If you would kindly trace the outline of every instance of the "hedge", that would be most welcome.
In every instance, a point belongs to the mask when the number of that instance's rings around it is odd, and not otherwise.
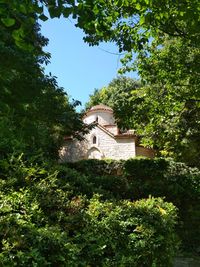
[[[173,204],[165,202],[160,198],[150,198],[134,202],[127,200],[107,200],[103,197],[96,195],[91,198],[77,194],[78,189],[72,181],[75,179],[81,181],[81,176],[77,178],[78,172],[60,165],[61,171],[57,165],[42,165],[30,160],[24,161],[23,156],[16,157],[14,156],[0,161],[1,178],[0,183],[0,204],[1,208],[0,225],[0,261],[2,266],[69,266],[73,267],[82,266],[127,266],[140,267],[171,266],[172,260],[178,244],[174,228],[177,220],[177,211]],[[87,182],[87,176],[82,175],[82,185]]]
[[[136,158],[125,161],[100,160],[85,160],[73,163],[68,163],[67,166],[78,172],[77,176],[84,175],[88,178],[86,184],[90,184],[90,191],[88,195],[89,197],[91,192],[100,193],[107,199],[124,199],[137,200],[142,198],[146,198],[150,195],[156,197],[164,197],[166,201],[172,202],[179,209],[179,223],[177,227],[177,231],[182,241],[182,249],[189,251],[198,252],[200,249],[200,226],[199,228],[200,214],[199,204],[200,202],[200,173],[199,169],[190,167],[182,163],[174,161],[170,159],[156,158],[152,159],[144,158]],[[83,187],[76,183],[76,188],[81,192]]]

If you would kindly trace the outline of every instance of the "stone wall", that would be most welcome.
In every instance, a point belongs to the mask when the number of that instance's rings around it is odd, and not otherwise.
[[[155,157],[155,152],[154,150],[150,148],[146,148],[141,146],[137,146],[136,149],[136,156],[141,156],[151,158]]]
[[[88,135],[86,135],[84,141],[72,140],[67,141],[60,151],[60,157],[61,161],[77,161],[82,159],[93,158],[96,154],[100,158],[107,158],[119,160],[120,159],[127,159],[136,156],[135,145],[135,138],[124,138],[120,139],[120,138],[115,139],[110,133],[110,135],[98,127],[94,127]],[[93,140],[94,136],[96,136],[96,142],[94,145]]]
[[[95,127],[88,136],[89,141],[90,139],[90,135],[92,135],[96,134],[97,138],[97,146],[103,153],[105,158],[116,159],[116,160],[121,159],[127,159],[131,157],[135,157],[135,142],[134,138],[130,139],[129,138],[123,139],[116,139],[114,138],[97,127]],[[89,145],[94,145],[90,143],[89,143]]]
[[[115,125],[105,125],[104,127],[113,134],[115,135],[119,134],[119,130],[117,126]]]
[[[87,141],[69,140],[70,141],[66,141],[62,148],[60,149],[59,153],[60,161],[63,162],[72,162],[84,159],[87,159]]]
[[[199,267],[200,265],[200,258],[196,259],[192,258],[176,257],[174,261],[174,263],[173,267]]]

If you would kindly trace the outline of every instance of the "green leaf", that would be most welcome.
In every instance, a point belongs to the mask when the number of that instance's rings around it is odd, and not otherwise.
[[[4,25],[8,27],[10,27],[14,25],[15,23],[15,19],[11,18],[2,18],[1,20]]]
[[[56,7],[50,6],[48,9],[51,19],[52,18],[58,17],[59,18],[61,14],[62,10],[60,7]]]
[[[23,4],[21,4],[19,8],[20,12],[24,13],[22,14],[27,14],[27,10],[25,5]]]
[[[68,18],[72,12],[72,8],[64,8],[63,12],[63,16],[66,18]]]
[[[141,9],[141,7],[140,3],[137,3],[136,5],[136,9],[139,10]]]
[[[145,24],[145,16],[141,16],[140,21],[140,25],[141,25]]]
[[[39,16],[39,20],[40,19],[43,21],[47,21],[48,19],[48,17],[43,14]]]

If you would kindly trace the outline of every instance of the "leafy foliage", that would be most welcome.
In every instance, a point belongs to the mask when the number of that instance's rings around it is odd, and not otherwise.
[[[25,160],[23,156],[14,155],[9,159],[0,160],[1,175],[0,190],[0,203],[1,207],[0,226],[0,255],[1,263],[5,266],[25,266],[30,265],[47,266],[51,265],[58,266],[122,266],[129,264],[136,267],[142,266],[169,266],[177,247],[177,240],[174,230],[177,216],[176,209],[171,203],[167,203],[160,199],[151,198],[135,202],[125,201],[102,201],[98,196],[88,199],[74,192],[71,183],[78,174],[69,169],[65,169],[66,173],[55,171],[55,165],[40,163],[38,157]]]
[[[88,103],[86,103],[86,109],[88,109],[97,104],[102,103],[107,105],[113,108],[114,114],[116,119],[119,126],[123,128],[129,128],[135,125],[130,124],[130,120],[132,123],[132,114],[134,107],[135,103],[134,102],[134,95],[141,86],[141,84],[139,80],[135,80],[131,78],[123,76],[119,76],[119,77],[112,80],[107,87],[104,87],[100,89],[99,90],[95,89],[93,95],[90,95],[90,99]]]
[[[41,36],[39,26],[36,22],[36,15],[33,13],[31,17],[34,22],[30,28],[26,28],[26,37],[32,46],[33,44],[35,49],[28,50],[20,46],[17,46],[13,39],[13,32],[17,25],[11,26],[7,28],[1,20],[0,25],[0,32],[1,36],[0,47],[0,55],[1,59],[0,66],[0,85],[1,89],[0,102],[0,121],[3,130],[1,133],[4,137],[1,141],[1,145],[0,150],[2,155],[19,149],[19,144],[22,151],[30,154],[39,149],[43,151],[48,157],[56,157],[58,149],[63,141],[64,135],[69,135],[73,134],[78,137],[81,130],[87,131],[81,119],[81,116],[75,112],[75,108],[78,102],[70,103],[68,97],[63,88],[58,87],[55,77],[45,75],[40,63],[48,63],[49,55],[43,52],[43,47],[47,44],[48,40]],[[15,11],[15,19],[24,21],[28,15]]]
[[[179,210],[179,223],[176,228],[182,242],[182,248],[185,250],[198,252],[199,242],[199,229],[198,224],[200,216],[199,212],[200,184],[200,173],[198,169],[189,167],[185,164],[172,161],[172,160],[160,158],[150,159],[141,158],[139,159],[132,159],[125,161],[110,161],[88,160],[75,163],[70,163],[69,167],[77,171],[76,177],[73,181],[77,193],[83,192],[91,198],[91,192],[99,193],[103,195],[104,199],[129,199],[136,200],[150,196],[159,197],[165,197],[165,200],[173,203]],[[83,174],[85,175],[83,180],[76,178]],[[89,187],[89,192],[84,189]]]
[[[111,41],[116,43],[121,51],[128,52],[122,60],[125,67],[123,71],[137,69],[142,80],[147,84],[147,88],[137,91],[132,95],[120,92],[119,98],[115,98],[120,108],[116,109],[116,113],[119,119],[119,123],[124,127],[137,129],[139,133],[143,130],[145,137],[142,142],[159,150],[162,155],[168,155],[194,166],[200,166],[197,159],[199,154],[197,147],[199,146],[199,40],[199,15],[200,5],[198,0],[188,1],[151,1],[147,0],[131,1],[93,1],[87,0],[73,1],[28,1],[24,3],[13,1],[2,1],[0,6],[1,24],[11,32],[11,39],[17,46],[29,51],[39,49],[41,54],[41,46],[35,47],[35,43],[30,36],[30,29],[34,29],[35,17],[44,20],[48,19],[44,11],[45,6],[51,18],[63,16],[67,18],[71,15],[76,21],[76,26],[82,28],[86,35],[84,40],[91,45],[95,45],[102,41]],[[95,103],[97,98],[103,102],[112,95],[111,91],[104,88],[100,94],[96,91],[93,97]],[[138,52],[138,57],[133,66],[133,52]]]
[[[85,246],[83,251],[85,256],[89,258],[89,263],[93,264],[94,261],[97,266],[124,266],[128,265],[135,266],[154,266],[158,265],[167,266],[171,265],[170,259],[174,252],[174,248],[171,242],[176,242],[171,231],[174,225],[174,217],[175,219],[174,207],[169,203],[165,203],[165,205],[161,199],[153,199],[143,200],[133,203],[128,201],[124,201],[117,205],[109,202],[102,203],[97,199],[95,198],[91,200],[87,212],[89,220],[84,232],[85,233],[84,242]],[[168,258],[161,256],[164,251],[169,251]],[[90,250],[91,254],[87,255]],[[164,235],[166,239],[163,239]]]
[[[178,36],[184,39],[189,39],[197,43],[199,39],[199,0],[188,1],[154,1],[144,0],[134,1],[100,1],[81,0],[76,3],[76,1],[58,1],[54,0],[48,1],[27,1],[24,3],[12,0],[13,1],[1,1],[1,6],[2,23],[8,27],[10,27],[19,20],[15,18],[16,11],[26,15],[37,14],[39,18],[45,21],[47,18],[44,13],[44,6],[46,6],[49,12],[51,18],[60,17],[62,13],[66,18],[73,14],[73,18],[77,20],[77,26],[83,29],[86,34],[85,40],[94,45],[100,41],[111,40],[116,42],[119,46],[120,50],[142,49],[148,41],[150,36],[155,37],[161,36],[165,33],[171,36]],[[25,23],[22,19],[19,29],[17,31],[17,36],[19,36],[20,30],[23,30]],[[27,22],[29,25],[34,22],[30,19]]]
[[[199,1],[127,1],[93,1],[87,0],[71,1],[31,1],[1,0],[0,5],[0,52],[2,60],[0,64],[0,85],[1,89],[0,104],[0,125],[2,129],[0,135],[0,168],[1,172],[0,191],[1,216],[0,221],[0,261],[5,266],[120,266],[131,265],[136,267],[145,266],[170,266],[177,244],[174,232],[176,220],[176,210],[173,205],[160,199],[151,198],[134,202],[128,201],[127,198],[138,199],[153,193],[157,196],[164,196],[179,207],[182,225],[177,228],[186,248],[188,243],[192,246],[198,246],[198,229],[195,219],[200,217],[197,206],[199,195],[199,171],[180,164],[161,160],[120,162],[121,168],[119,173],[117,163],[102,164],[103,171],[96,175],[87,162],[87,172],[45,163],[47,159],[37,153],[38,149],[47,155],[52,156],[62,140],[63,134],[75,134],[84,129],[79,116],[75,112],[62,88],[58,87],[54,77],[45,76],[40,64],[48,61],[50,56],[42,51],[48,41],[39,34],[37,19],[47,20],[44,10],[46,6],[51,18],[62,15],[76,19],[76,25],[84,30],[86,34],[85,41],[92,45],[111,40],[118,45],[120,51],[128,51],[123,60],[127,69],[133,69],[132,65],[126,66],[132,59],[132,51],[139,51],[137,67],[143,80],[157,90],[149,92],[149,87],[141,88],[136,87],[131,98],[127,97],[132,90],[128,88],[126,92],[118,88],[122,98],[116,98],[119,105],[123,107],[122,114],[127,112],[126,106],[130,108],[129,114],[133,113],[132,103],[136,110],[137,118],[144,118],[145,130],[148,134],[148,128],[155,132],[159,124],[158,133],[170,140],[169,128],[176,125],[175,140],[181,140],[184,136],[189,146],[195,150],[198,140],[199,108],[198,104],[199,20]],[[127,126],[134,122],[134,117],[127,116],[125,122]],[[103,194],[101,201],[97,196],[91,199],[93,192]],[[161,149],[167,147],[160,139],[158,144]],[[177,81],[176,88],[173,92],[173,81]],[[167,121],[167,127],[162,122]]]
[[[93,95],[90,96],[90,101],[86,104],[86,108],[99,103],[107,104],[113,108],[115,117],[120,128],[131,129],[135,129],[137,134],[141,137],[140,142],[145,146],[149,146],[155,149],[158,155],[165,156],[170,156],[177,160],[182,161],[192,166],[199,166],[198,156],[199,152],[198,147],[199,141],[199,107],[198,92],[199,80],[191,74],[190,81],[193,81],[193,88],[189,87],[188,74],[191,64],[189,64],[191,56],[198,59],[198,54],[191,49],[188,51],[185,45],[177,41],[173,42],[166,38],[166,44],[163,49],[155,50],[155,54],[148,58],[140,56],[138,63],[143,73],[143,78],[146,78],[146,83],[141,84],[133,79],[122,77],[115,79],[106,87],[99,90],[95,90]],[[180,76],[174,72],[173,63],[178,65],[183,64],[185,67],[184,73],[180,71]],[[178,52],[182,55],[182,59],[178,56]],[[186,52],[188,56],[183,56]],[[168,64],[166,57],[169,58]]]
[[[158,48],[156,42],[152,44],[150,57],[144,53],[139,56],[137,63],[143,79],[146,84],[142,90],[135,95],[135,99],[140,99],[140,104],[134,108],[132,118],[139,133],[143,132],[146,137],[143,141],[148,144],[157,147],[163,155],[168,155],[194,166],[199,166],[198,157],[199,152],[197,148],[199,143],[199,83],[199,48],[189,41],[185,41],[175,38],[173,40],[167,37],[163,40],[163,46]]]

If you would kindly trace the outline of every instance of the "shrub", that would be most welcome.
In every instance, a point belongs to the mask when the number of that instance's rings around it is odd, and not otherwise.
[[[103,201],[96,197],[91,199],[78,195],[74,192],[75,186],[72,182],[79,172],[66,168],[59,172],[53,165],[35,163],[35,159],[24,160],[23,156],[14,156],[0,161],[0,165],[2,176],[0,187],[0,260],[2,266],[70,266],[74,267],[81,266],[133,266],[137,267],[146,266],[169,266],[177,245],[177,241],[174,232],[174,226],[176,222],[176,210],[173,205],[162,200],[152,198],[133,203],[129,201]],[[83,176],[83,185],[87,180],[87,175]],[[81,181],[80,172],[76,182]]]
[[[75,194],[86,194],[90,198],[96,193],[101,194],[104,199],[122,199],[122,195],[125,199],[128,189],[128,185],[126,177],[116,174],[118,170],[116,166],[118,166],[117,161],[112,164],[108,163],[108,166],[106,167],[108,161],[91,160],[91,162],[88,160],[80,162],[80,166],[76,163],[70,163],[65,166],[64,164],[56,166],[55,167],[56,170],[59,170],[58,176],[60,183],[64,183],[65,185],[67,181]],[[116,169],[112,170],[112,165]]]
[[[174,232],[174,228],[176,221],[176,209],[171,203],[167,203],[160,199],[150,198],[146,200],[140,200],[136,202],[124,201],[117,203],[100,201],[96,196],[90,202],[86,214],[86,225],[83,230],[82,234],[78,240],[83,246],[80,255],[83,262],[85,262],[85,266],[130,266],[137,267],[164,266],[168,267],[171,266],[173,257],[177,247],[177,240]]]
[[[146,159],[131,159],[125,162],[124,167],[124,173],[128,180],[129,187],[130,189],[129,196],[136,199],[145,198],[152,194],[155,197],[165,197],[166,201],[172,202],[179,210],[179,225],[177,226],[177,230],[181,238],[183,247],[186,250],[198,251],[200,247],[200,230],[199,226],[200,216],[199,208],[200,194],[200,171],[196,168],[191,168],[183,163],[175,162],[169,159]]]
[[[122,169],[123,167],[124,161],[119,161],[107,159],[108,160],[87,159],[89,160],[82,160],[77,162],[73,162],[65,163],[64,165],[69,167],[70,168],[75,169],[80,172],[85,174],[88,175],[94,174],[96,176],[112,175],[114,176],[118,175],[122,173]]]
[[[156,197],[164,197],[166,201],[171,202],[179,208],[179,223],[177,226],[177,231],[182,241],[182,248],[188,251],[198,251],[200,247],[200,230],[199,226],[200,216],[199,206],[200,196],[200,171],[196,168],[192,168],[182,163],[176,162],[169,159],[157,158],[153,159],[143,158],[135,158],[125,161],[119,161],[89,160],[73,163],[70,166],[75,170],[87,177],[87,183],[90,184],[90,192],[93,192],[103,194],[105,199],[126,199],[137,200],[143,198],[148,198],[149,195]],[[79,190],[81,191],[81,186]]]

